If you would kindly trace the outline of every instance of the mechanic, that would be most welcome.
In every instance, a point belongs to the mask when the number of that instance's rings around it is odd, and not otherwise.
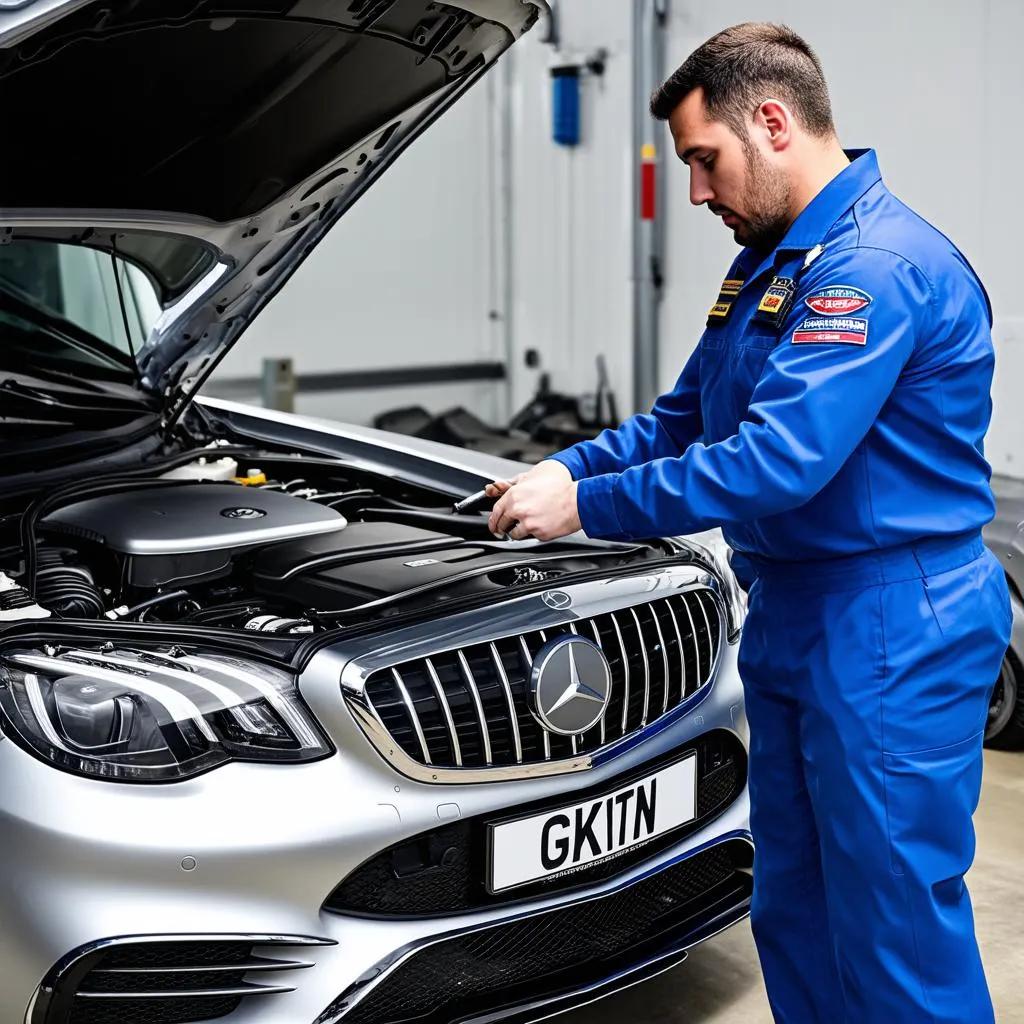
[[[981,791],[983,730],[991,691],[1010,635],[1010,597],[1003,573],[980,536],[995,509],[984,452],[994,360],[989,302],[983,286],[955,246],[886,190],[873,150],[843,151],[837,138],[822,66],[806,42],[783,26],[749,23],[726,29],[699,47],[653,96],[652,115],[668,122],[677,152],[690,171],[690,200],[720,217],[742,247],[711,307],[705,331],[673,389],[644,414],[546,460],[513,481],[495,481],[490,527],[497,535],[549,539],[574,533],[617,540],[686,534],[721,526],[750,599],[739,655],[751,735],[749,776],[755,860],[752,926],[775,1020],[789,1024],[989,1023],[994,1019],[964,880],[976,849],[972,818]]]

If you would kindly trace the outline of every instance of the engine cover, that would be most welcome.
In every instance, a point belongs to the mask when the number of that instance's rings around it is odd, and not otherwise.
[[[128,557],[128,582],[138,586],[156,586],[208,577],[228,570],[233,553],[244,549],[321,534],[337,533],[347,526],[346,518],[332,508],[284,493],[230,483],[170,483],[80,500],[56,510],[41,521],[40,527],[46,531],[95,542]]]
[[[275,491],[245,487],[232,483],[176,483],[77,501],[52,513],[42,521],[41,526],[96,541],[120,553],[130,555],[168,555],[244,547],[339,531],[347,525],[346,519],[334,509]]]

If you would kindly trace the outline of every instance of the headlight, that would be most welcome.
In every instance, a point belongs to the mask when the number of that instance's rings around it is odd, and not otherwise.
[[[127,649],[108,644],[98,648],[72,647],[6,650],[0,656],[0,725],[16,734],[32,752],[60,768],[78,774],[121,782],[169,782],[193,776],[232,761],[305,763],[333,752],[299,697],[294,677],[282,670],[220,654],[193,654],[175,649]]]
[[[739,638],[747,606],[746,595],[739,583],[730,565],[731,550],[719,531],[708,531],[695,535],[668,538],[676,548],[697,555],[722,581],[727,614],[728,642],[735,643]]]

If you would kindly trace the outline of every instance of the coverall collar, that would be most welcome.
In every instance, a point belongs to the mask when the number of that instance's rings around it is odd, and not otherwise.
[[[748,280],[753,280],[769,268],[778,265],[786,254],[805,252],[823,242],[834,225],[867,191],[882,179],[875,151],[871,149],[844,150],[851,162],[822,189],[797,217],[776,249],[764,258]]]

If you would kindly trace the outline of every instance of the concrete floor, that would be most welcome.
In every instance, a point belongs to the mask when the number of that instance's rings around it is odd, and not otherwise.
[[[1024,862],[1024,755],[988,751],[982,800],[976,819],[979,849],[968,882],[975,908],[978,933],[999,1024],[1024,1024],[1024,884],[1020,881]],[[630,1019],[637,1024],[772,1024],[749,927],[746,921],[694,950],[685,964],[647,984],[560,1019],[569,1024],[617,1024]]]

